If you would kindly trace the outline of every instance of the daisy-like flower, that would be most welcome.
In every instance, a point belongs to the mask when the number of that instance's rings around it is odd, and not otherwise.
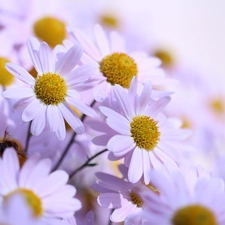
[[[124,224],[142,224],[142,219],[144,200],[143,196],[142,196],[144,192],[152,192],[154,187],[149,187],[145,185],[141,182],[134,184],[126,180],[127,174],[127,168],[123,165],[119,165],[120,172],[124,174],[124,178],[119,178],[109,174],[99,172],[95,174],[99,180],[94,184],[93,183],[92,188],[101,193],[98,197],[97,201],[98,201],[99,205],[106,208],[115,209],[113,213],[112,213],[110,217],[111,221],[116,222],[124,222]],[[155,190],[155,194],[157,193]]]
[[[189,185],[189,180],[185,179],[181,173],[174,172],[168,175],[165,174],[164,171],[154,171],[152,174],[152,182],[160,192],[159,196],[154,195],[151,193],[145,193],[145,201],[146,205],[144,213],[144,217],[149,221],[144,224],[147,225],[159,225],[157,224],[169,225],[221,225],[225,224],[225,208],[224,203],[225,199],[224,186],[224,181],[221,179],[211,177],[211,178],[200,177],[196,179],[194,187]]]
[[[52,132],[54,132],[60,140],[64,140],[66,133],[65,124],[63,118],[64,118],[75,132],[79,134],[84,133],[84,127],[78,116],[73,111],[70,106],[74,107],[81,112],[89,116],[95,116],[95,111],[85,104],[81,99],[79,92],[86,90],[92,86],[92,82],[90,78],[95,72],[95,68],[91,65],[76,67],[80,60],[82,53],[82,49],[79,45],[75,45],[65,53],[57,53],[57,48],[52,53],[45,42],[40,43],[34,38],[30,38],[28,42],[28,49],[35,68],[38,73],[36,80],[26,70],[19,66],[11,63],[6,63],[6,69],[16,77],[28,85],[27,87],[19,87],[6,90],[2,95],[7,98],[14,98],[19,99],[14,106],[16,108],[23,108],[22,119],[27,122],[32,120],[31,131],[32,135],[39,135],[43,130],[46,124],[48,124]]]
[[[166,96],[167,97],[160,98],[156,101],[151,98],[151,92],[152,88],[150,82],[146,83],[139,97],[136,93],[137,91],[137,82],[134,78],[128,91],[116,84],[113,90],[119,109],[116,111],[107,107],[99,107],[101,112],[107,117],[106,122],[111,128],[117,132],[117,135],[112,136],[108,142],[107,147],[111,152],[114,157],[118,159],[123,158],[126,166],[129,167],[128,176],[129,180],[134,183],[141,179],[143,174],[144,181],[147,185],[150,181],[150,170],[153,168],[159,168],[164,163],[169,163],[175,166],[183,161],[179,154],[170,144],[183,139],[187,137],[187,132],[183,130],[176,128],[175,125],[167,120],[166,116],[161,112],[170,101],[170,97]]]
[[[66,184],[68,180],[68,175],[66,172],[58,170],[50,174],[51,166],[51,159],[46,159],[38,160],[37,157],[29,158],[25,163],[21,169],[20,169],[17,155],[14,149],[8,148],[4,151],[3,158],[0,158],[0,169],[2,173],[0,181],[0,204],[3,205],[7,203],[12,197],[18,194],[24,196],[32,212],[33,217],[40,220],[47,221],[56,218],[66,218],[72,216],[74,212],[80,209],[81,205],[80,201],[74,198],[76,191],[75,187]]]
[[[130,83],[133,77],[138,77],[139,80],[144,83],[149,79],[152,81],[153,85],[162,85],[164,81],[164,72],[159,68],[161,61],[154,57],[148,57],[144,52],[127,53],[124,41],[120,35],[116,32],[111,32],[109,41],[100,25],[95,25],[95,35],[97,44],[97,48],[88,37],[81,31],[76,29],[70,31],[71,36],[83,46],[85,53],[81,61],[85,64],[93,61],[94,60],[99,72],[98,78],[100,82],[94,89],[94,96],[96,101],[102,102],[109,94],[112,86],[118,84],[125,88],[130,88]]]

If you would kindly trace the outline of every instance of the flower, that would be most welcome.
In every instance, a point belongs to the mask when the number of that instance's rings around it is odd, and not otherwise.
[[[168,96],[156,100],[151,99],[151,92],[152,88],[150,82],[146,83],[139,97],[136,93],[137,91],[137,82],[134,78],[128,91],[116,84],[113,90],[115,98],[118,103],[118,109],[116,111],[107,107],[99,107],[100,111],[107,117],[106,122],[111,128],[117,132],[117,135],[112,136],[108,142],[107,147],[117,159],[124,158],[125,160],[125,165],[129,167],[128,174],[129,180],[134,183],[141,179],[142,174],[147,185],[150,181],[150,170],[153,168],[159,168],[164,163],[168,163],[177,166],[178,163],[182,163],[182,159],[176,150],[170,146],[170,142],[172,143],[184,139],[189,134],[187,132],[177,128],[167,120],[165,115],[161,112],[170,101],[170,97]]]
[[[0,169],[2,173],[0,183],[0,201],[2,206],[14,196],[18,194],[24,196],[32,212],[33,217],[45,221],[57,218],[66,218],[72,216],[74,212],[81,208],[81,205],[80,201],[74,198],[76,191],[75,187],[66,184],[68,180],[68,174],[65,172],[60,170],[50,173],[51,165],[51,159],[46,159],[38,160],[38,157],[29,158],[20,170],[19,163],[15,150],[11,148],[7,148],[3,154],[3,158],[0,158]]]
[[[120,172],[125,176],[122,179],[112,175],[100,172],[96,173],[98,179],[96,183],[92,185],[92,188],[101,193],[97,200],[100,206],[111,209],[115,209],[110,217],[111,221],[116,222],[124,222],[124,224],[142,224],[142,218],[144,202],[143,194],[147,191],[147,192],[152,191],[149,187],[140,182],[134,184],[128,181],[127,180],[127,169],[124,165],[120,165],[119,168]]]
[[[28,49],[35,68],[38,73],[36,80],[29,73],[20,66],[9,63],[6,64],[6,69],[16,77],[28,85],[28,87],[19,87],[6,90],[2,95],[7,98],[15,98],[19,99],[14,106],[16,108],[23,108],[22,120],[27,122],[32,120],[31,131],[32,135],[39,135],[43,130],[47,122],[52,132],[54,132],[59,139],[64,140],[66,133],[63,117],[76,133],[80,134],[84,133],[84,126],[78,117],[71,108],[70,105],[74,107],[83,113],[89,116],[95,116],[95,111],[88,106],[81,100],[79,92],[86,90],[92,85],[90,77],[95,73],[95,68],[91,65],[76,67],[82,54],[82,50],[79,45],[75,45],[65,53],[61,53],[57,52],[57,49],[51,53],[48,45],[44,42],[40,43],[34,38],[30,38],[28,42]],[[58,53],[58,60],[56,53]]]
[[[138,52],[127,54],[124,41],[120,35],[116,32],[111,32],[109,41],[100,25],[95,25],[95,35],[98,47],[95,46],[83,32],[77,29],[69,31],[73,39],[77,41],[83,46],[85,54],[83,55],[82,62],[85,64],[90,62],[95,61],[95,65],[99,72],[98,76],[97,76],[100,82],[94,89],[94,94],[95,100],[101,102],[105,100],[108,96],[113,85],[118,84],[126,88],[130,88],[130,83],[133,77],[138,77],[139,80],[144,83],[149,79],[152,81],[153,85],[162,85],[164,77],[164,72],[159,67],[161,63],[160,60],[154,57],[148,57],[144,52]]]
[[[200,176],[196,178],[194,187],[189,185],[189,179],[185,179],[185,175],[181,175],[181,173],[175,172],[169,174],[165,174],[164,171],[154,171],[152,174],[152,181],[154,185],[160,192],[159,196],[154,195],[151,193],[145,193],[145,200],[146,205],[144,213],[145,217],[148,221],[145,225],[155,225],[159,224],[168,225],[208,225],[221,225],[225,223],[225,208],[224,203],[225,199],[224,186],[224,181],[221,179],[212,177],[208,178]]]

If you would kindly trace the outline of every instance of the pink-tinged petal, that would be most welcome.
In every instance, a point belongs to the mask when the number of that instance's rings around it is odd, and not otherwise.
[[[66,136],[66,134],[65,123],[62,115],[61,112],[58,114],[58,121],[57,119],[58,127],[58,128],[56,132],[55,133],[59,140],[64,140]]]
[[[144,179],[145,184],[148,185],[150,181],[150,176],[151,166],[149,152],[145,150],[142,150],[143,167],[143,171]]]
[[[34,52],[37,52],[39,50],[40,44],[36,38],[35,37],[31,37],[31,39],[30,37],[27,43],[29,54],[33,63],[33,64],[35,68],[39,75],[40,73],[41,75],[41,68],[39,59],[37,58],[37,54],[34,54]]]
[[[155,116],[164,109],[166,105],[170,102],[171,98],[167,96],[162,98],[161,98],[155,102],[155,103],[151,105],[147,113],[151,116],[153,117]]]
[[[135,183],[140,180],[141,176],[142,178],[143,170],[143,165],[142,152],[141,152],[142,150],[137,147],[136,147],[131,158],[131,159],[128,171],[128,178],[130,182]]]
[[[68,179],[68,174],[64,171],[58,170],[52,173],[36,187],[36,190],[42,198],[54,193],[56,191],[62,186],[63,186],[67,183]]]
[[[67,95],[66,100],[67,102],[73,106],[79,111],[83,113],[88,116],[92,117],[96,117],[97,115],[95,111],[91,107],[87,105],[83,102],[80,100],[72,98],[68,96]]]
[[[13,106],[14,109],[23,109],[27,106],[32,102],[36,100],[36,97],[32,96],[33,97],[25,98],[21,99],[17,101],[16,102]]]
[[[138,83],[136,75],[135,77],[133,77],[131,82],[130,87],[128,90],[128,95],[130,99],[130,101],[134,101],[133,98],[134,100],[137,93],[137,87]]]
[[[146,108],[147,104],[148,105],[151,94],[152,87],[151,82],[147,82],[145,85],[143,90],[140,96],[138,101],[136,110],[136,114],[142,114]]]
[[[20,168],[19,163],[18,157],[16,152],[14,148],[8,148],[4,151],[3,156],[3,171],[0,171],[6,176],[4,180],[9,189],[18,187],[17,186],[17,178],[19,171]]]
[[[39,112],[39,113],[33,120],[31,126],[31,132],[34,136],[38,136],[43,130],[45,126],[46,116],[46,107],[43,107]]]
[[[43,74],[50,72],[49,59],[50,54],[50,50],[48,44],[44,42],[43,41],[40,45],[39,54],[39,58],[41,69]]]
[[[92,141],[92,143],[96,144],[94,145],[106,146],[110,138],[108,135],[103,135],[95,137]]]
[[[85,52],[89,54],[91,57],[97,61],[98,61],[100,57],[100,53],[99,51],[89,38],[85,33],[80,30],[76,29],[73,30],[75,31],[69,31],[69,32],[71,35],[72,36],[83,46]]]
[[[35,188],[39,185],[39,183],[46,179],[50,172],[51,168],[51,160],[46,158],[41,160],[36,164],[34,168],[32,168],[31,173],[30,173],[28,178],[27,176],[26,185],[23,187],[29,189],[34,189],[35,192]]]
[[[110,219],[114,222],[123,222],[137,207],[133,204],[131,202],[127,202],[126,204],[122,206],[123,207],[115,210],[114,211],[110,217]]]
[[[164,161],[160,158],[159,157],[157,154],[158,150],[159,151],[156,147],[149,155],[151,164],[152,166],[155,170],[160,169]]]
[[[130,100],[128,96],[128,92],[123,88],[119,85],[115,85],[113,88],[113,92],[118,103],[123,113],[126,118],[130,118],[134,116],[134,110],[132,106],[131,108],[130,101]]]
[[[77,99],[81,100],[79,99],[81,99],[80,93],[77,91],[73,89],[69,89],[68,91],[67,89],[67,96]]]
[[[68,50],[62,58],[60,58],[56,65],[56,73],[57,73],[64,76],[71,72],[78,63],[79,62],[83,51],[81,45],[77,44],[76,43],[73,47]]]
[[[98,86],[94,88],[93,93],[94,99],[98,102],[103,102],[109,95],[111,89],[111,85],[106,82],[105,83],[106,78],[103,78],[101,82],[97,85]]]
[[[90,65],[84,65],[77,68],[69,74],[68,75],[65,79],[67,80],[67,86],[74,85],[85,82],[86,80],[92,78],[90,77],[94,77],[96,72],[98,71],[98,67],[94,64]]]
[[[98,108],[100,109],[100,110],[105,116],[109,117],[107,119],[107,124],[113,129],[122,134],[126,135],[130,135],[130,124],[128,120],[120,114],[116,112],[109,108],[102,106]]]
[[[190,130],[176,129],[165,128],[161,128],[160,130],[161,134],[161,140],[164,141],[179,141],[184,140],[190,136],[191,135],[191,131]]]
[[[24,87],[20,87],[22,88],[14,88],[8,89],[2,93],[2,96],[6,98],[14,98],[16,99],[21,98],[25,98],[30,97],[35,95],[33,90],[30,88]]]
[[[83,123],[81,121],[77,116],[67,104],[59,104],[58,106],[60,111],[62,114],[62,115],[74,131],[78,134],[83,134],[85,130],[84,129]]]
[[[18,65],[11,63],[6,63],[6,69],[17,78],[25,83],[30,85],[34,85],[35,81],[34,77],[29,74],[25,69]]]
[[[113,31],[110,33],[111,45],[111,52],[126,52],[124,39],[121,36],[118,32]]]
[[[135,144],[132,138],[128,136],[120,135],[116,135],[110,139],[107,145],[107,148],[111,151],[112,151],[115,156],[118,157],[122,156],[126,154],[130,151],[135,148]]]
[[[111,53],[109,48],[109,44],[105,33],[100,25],[96,24],[98,25],[95,25],[95,35],[97,43],[98,46],[103,56],[103,57],[110,54]]]
[[[45,106],[41,103],[40,102],[40,101],[36,99],[30,103],[24,110],[22,114],[22,120],[26,122],[28,122],[32,120],[39,114],[40,110],[43,110]]]
[[[57,119],[59,116],[59,111],[58,106],[52,105],[48,105],[47,108],[46,115],[49,126],[51,131],[54,132],[58,129]]]
[[[118,193],[102,193],[104,194],[100,194],[100,195],[97,199],[98,204],[103,207],[106,208],[111,208],[109,209],[118,208],[122,206],[121,204],[121,201],[122,195]]]
[[[37,154],[30,156],[28,161],[27,159],[26,161],[22,167],[18,178],[18,183],[19,187],[23,187],[25,186],[27,181],[29,177],[32,172],[33,168],[35,168],[35,167],[39,161],[39,157],[38,154]]]

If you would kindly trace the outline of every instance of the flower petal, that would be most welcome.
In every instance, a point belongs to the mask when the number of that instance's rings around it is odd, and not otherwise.
[[[31,126],[31,132],[34,136],[38,136],[43,130],[45,126],[46,114],[45,116],[46,112],[46,107],[43,107],[39,112],[39,113],[33,120]]]
[[[14,88],[8,89],[2,93],[2,96],[8,98],[14,98],[16,99],[21,98],[25,98],[30,97],[35,95],[33,90],[30,88],[24,87],[20,87],[22,88]]]

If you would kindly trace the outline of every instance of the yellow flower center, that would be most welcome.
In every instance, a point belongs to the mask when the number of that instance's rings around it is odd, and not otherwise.
[[[133,59],[129,56],[123,53],[114,53],[109,55],[102,59],[100,63],[100,70],[107,79],[107,81],[113,85],[118,84],[125,88],[129,88],[130,84],[131,81],[134,76],[137,76],[138,70],[137,66]]]
[[[182,208],[177,211],[172,219],[172,224],[175,225],[218,225],[218,222],[217,224],[216,219],[212,211],[205,207],[201,205],[199,205],[195,204],[197,205],[193,205],[187,206]]]
[[[174,61],[172,55],[168,52],[163,50],[159,50],[157,51],[156,51],[154,55],[162,61],[162,66],[169,67],[173,65]]]
[[[160,133],[158,130],[157,122],[153,119],[148,116],[139,116],[141,115],[134,117],[131,123],[130,122],[131,132],[131,138],[132,136],[135,142],[138,147],[144,149],[148,151],[150,151],[154,149],[158,143],[160,137]]]
[[[218,99],[220,98],[213,100],[211,103],[211,107],[214,112],[218,115],[224,114],[225,110],[225,107],[223,103],[222,99]]]
[[[41,100],[45,105],[57,105],[62,102],[64,102],[66,96],[67,90],[67,86],[65,81],[62,77],[57,74],[53,73],[49,73],[41,75],[37,79],[34,87],[34,91],[35,93],[37,98]]]
[[[14,81],[14,77],[11,73],[6,70],[5,65],[6,63],[11,62],[7,59],[2,57],[0,57],[0,85],[4,86],[5,87],[11,85]]]
[[[131,200],[133,204],[137,205],[137,207],[142,207],[143,203],[143,202],[139,195],[138,196],[135,192],[131,192],[130,195]]]
[[[20,188],[19,188],[5,196],[4,200],[6,201],[11,197],[14,195],[18,194],[22,194],[25,198],[25,199],[30,207],[31,207],[33,214],[35,217],[39,217],[43,215],[42,201],[41,200],[35,193],[31,190]]]
[[[44,41],[53,48],[57,45],[60,44],[62,44],[63,41],[66,37],[66,27],[64,23],[64,22],[52,17],[45,17],[35,22],[34,27],[33,27],[35,35],[43,41]]]
[[[100,22],[101,24],[110,28],[117,28],[119,24],[119,22],[116,17],[115,17],[112,15],[102,15],[100,19]]]

